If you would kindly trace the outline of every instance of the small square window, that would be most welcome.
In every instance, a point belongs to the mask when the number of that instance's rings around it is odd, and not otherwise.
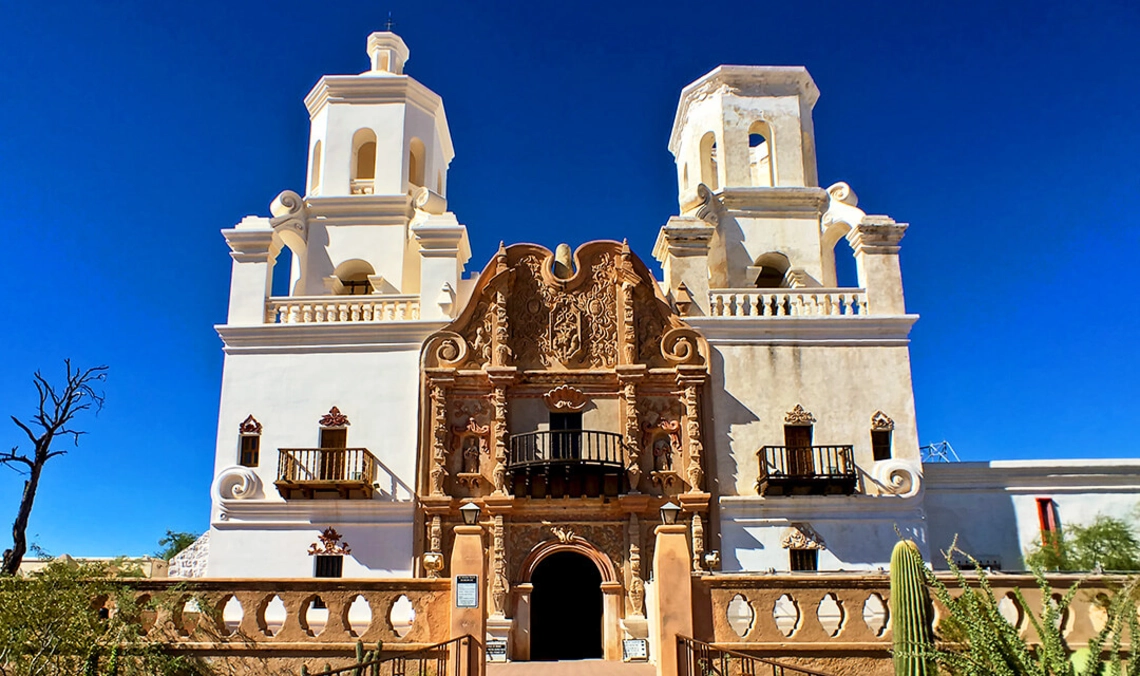
[[[873,457],[874,461],[889,460],[892,456],[892,432],[888,430],[871,430],[871,438]]]
[[[240,456],[240,465],[247,467],[257,467],[259,463],[259,458],[260,436],[254,435],[244,435],[240,437],[241,441]]]
[[[320,578],[338,578],[342,577],[343,563],[343,556],[337,555],[319,555],[315,557],[315,577]]]
[[[818,570],[818,550],[810,549],[789,549],[791,571],[814,571]]]

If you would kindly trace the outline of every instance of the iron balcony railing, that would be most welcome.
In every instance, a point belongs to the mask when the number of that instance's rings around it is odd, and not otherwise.
[[[324,670],[319,672],[310,671],[306,665],[301,665],[300,676],[318,675],[361,676],[365,674],[382,674],[394,676],[463,676],[479,672],[479,663],[483,658],[472,636],[466,635],[452,640],[415,651],[383,656],[380,645],[376,653],[368,653],[361,657],[359,651],[356,664],[334,670],[326,666]]]
[[[825,673],[805,668],[792,666],[766,659],[716,647],[707,643],[683,636],[677,636],[677,676],[758,676],[762,675],[779,676],[830,676]]]
[[[622,434],[588,430],[552,430],[517,434],[510,437],[510,451],[507,468],[512,470],[538,466],[567,465],[610,467],[620,469],[624,466],[623,459]]]
[[[372,484],[376,474],[376,459],[366,448],[329,449],[325,448],[308,448],[306,449],[279,449],[278,481],[293,484],[320,483],[351,483]]]
[[[856,467],[853,458],[853,447],[848,445],[790,447],[786,446],[765,446],[758,451],[760,468],[758,487],[762,495],[774,495],[804,493],[839,494],[850,494],[854,492],[857,481]]]

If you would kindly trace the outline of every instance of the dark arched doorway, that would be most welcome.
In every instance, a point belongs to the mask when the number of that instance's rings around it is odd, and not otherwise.
[[[601,574],[593,561],[579,553],[564,551],[554,553],[541,560],[530,577],[533,588],[531,599],[531,642],[530,655],[532,660],[564,660],[601,658],[603,654],[602,638],[603,606],[601,587]]]

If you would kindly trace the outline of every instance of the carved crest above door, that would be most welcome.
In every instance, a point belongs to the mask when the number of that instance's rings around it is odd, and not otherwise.
[[[685,324],[662,297],[648,268],[622,243],[598,240],[581,246],[574,254],[571,274],[563,279],[554,274],[554,253],[541,246],[525,244],[502,247],[481,275],[463,313],[444,330],[429,338],[425,366],[468,369],[492,366],[513,366],[525,371],[609,370],[622,365],[642,364],[651,368],[707,364],[707,347],[700,335]]]

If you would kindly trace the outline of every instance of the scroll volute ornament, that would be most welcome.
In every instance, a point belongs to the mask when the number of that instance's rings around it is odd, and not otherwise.
[[[424,356],[427,367],[450,368],[457,368],[463,365],[467,360],[469,353],[467,341],[457,333],[449,331],[440,331],[432,336],[428,341],[425,350]]]
[[[817,421],[812,414],[804,409],[801,404],[797,404],[792,410],[786,413],[784,421],[786,425],[795,426],[811,426]]]
[[[333,406],[328,413],[323,416],[319,419],[319,426],[326,428],[332,428],[345,427],[350,425],[348,418],[340,412],[339,407]]]
[[[665,332],[661,339],[661,353],[668,363],[676,366],[685,365],[703,365],[707,363],[706,356],[708,352],[707,343],[701,334],[695,330],[688,327],[678,327]]]
[[[588,398],[583,392],[569,385],[563,385],[549,391],[543,395],[543,399],[550,410],[556,412],[575,412],[582,411],[588,403]]]

